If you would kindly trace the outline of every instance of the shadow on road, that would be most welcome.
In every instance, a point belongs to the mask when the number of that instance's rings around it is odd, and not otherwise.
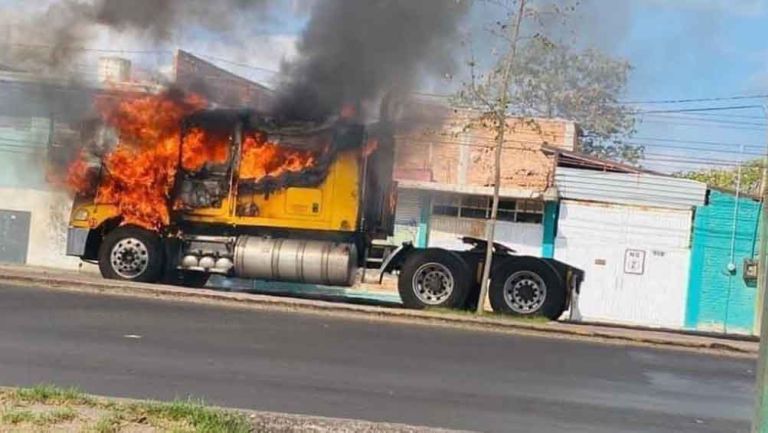
[[[349,304],[397,308],[403,308],[400,299],[397,294],[364,291],[359,289],[330,286],[277,282],[270,282],[213,276],[206,287],[217,290],[246,293],[260,294],[273,296],[288,297]]]

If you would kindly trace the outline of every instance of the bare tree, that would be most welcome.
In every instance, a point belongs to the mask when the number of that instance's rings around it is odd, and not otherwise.
[[[471,101],[470,105],[474,107],[481,106],[484,121],[491,124],[495,132],[494,175],[493,180],[494,188],[490,220],[487,226],[487,245],[480,294],[476,313],[482,313],[489,288],[489,280],[493,254],[493,244],[498,213],[501,172],[500,162],[502,150],[507,129],[507,117],[510,101],[510,87],[512,79],[512,72],[521,36],[521,29],[525,18],[528,13],[527,6],[527,0],[513,0],[508,3],[499,3],[509,11],[508,19],[504,22],[499,21],[492,31],[499,37],[508,42],[508,48],[497,65],[482,80],[476,73],[476,65],[474,61],[470,64],[471,70],[471,80],[457,96],[460,101]]]
[[[469,64],[470,79],[453,98],[454,105],[479,112],[481,125],[494,131],[495,141],[492,208],[487,227],[487,247],[477,311],[481,312],[488,292],[501,179],[500,162],[505,139],[510,128],[522,123],[528,128],[539,129],[536,118],[566,118],[579,124],[582,150],[595,155],[634,163],[642,158],[643,149],[626,144],[621,140],[634,132],[634,119],[632,111],[618,102],[625,89],[630,68],[629,63],[611,58],[591,49],[578,52],[560,39],[549,38],[548,34],[562,35],[575,11],[577,3],[528,0],[485,0],[486,6],[506,11],[506,16],[485,30],[500,44],[491,50],[491,67],[482,72],[481,63],[488,62],[487,55],[478,59],[473,49]],[[509,122],[511,115],[517,118],[512,126]]]

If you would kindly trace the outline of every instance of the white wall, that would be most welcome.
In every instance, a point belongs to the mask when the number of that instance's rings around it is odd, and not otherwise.
[[[66,193],[32,189],[10,188],[0,188],[0,209],[16,211],[31,212],[29,243],[27,257],[27,265],[42,266],[69,269],[80,269],[81,262],[78,258],[65,256],[67,229],[72,200]]]
[[[692,211],[593,203],[565,200],[561,202],[555,249],[555,258],[584,270],[586,274],[578,304],[578,311],[584,320],[612,322],[674,328],[681,328],[684,324],[690,254],[690,236]],[[627,250],[640,251],[645,256],[641,274],[635,274],[625,267]]]
[[[463,250],[469,247],[458,238],[465,236],[485,238],[486,220],[433,215],[430,222],[430,229],[429,246],[458,250]],[[543,229],[542,224],[520,223],[498,221],[495,230],[495,241],[506,245],[515,250],[521,255],[541,256]]]

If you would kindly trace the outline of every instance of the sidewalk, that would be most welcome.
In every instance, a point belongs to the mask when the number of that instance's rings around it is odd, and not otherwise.
[[[298,293],[299,297],[276,296],[285,295],[285,291],[277,290],[264,294],[263,290],[258,292],[226,291],[211,289],[191,289],[169,286],[106,280],[90,272],[82,272],[36,267],[8,265],[2,264],[0,268],[0,282],[16,286],[31,286],[82,292],[148,297],[191,302],[213,303],[244,308],[279,310],[319,314],[332,314],[361,319],[415,324],[448,326],[542,337],[638,346],[647,346],[712,353],[731,356],[754,357],[758,351],[758,343],[752,339],[734,337],[608,325],[560,322],[544,322],[539,319],[523,319],[506,316],[488,315],[478,316],[464,312],[432,311],[409,310],[400,308],[393,299],[377,299],[379,295],[367,296],[356,296],[354,290],[337,289],[337,293],[323,293],[315,294],[305,291]]]

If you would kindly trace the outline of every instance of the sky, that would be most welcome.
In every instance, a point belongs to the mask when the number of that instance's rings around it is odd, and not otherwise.
[[[578,46],[598,48],[610,55],[628,60],[632,66],[627,92],[622,99],[640,111],[656,111],[640,116],[637,131],[630,142],[646,146],[645,168],[668,172],[732,164],[733,160],[757,158],[764,154],[766,146],[765,113],[761,107],[693,112],[657,113],[685,109],[708,109],[739,106],[761,106],[766,100],[757,98],[710,100],[768,93],[768,0],[583,0],[571,24]],[[306,4],[313,0],[287,0],[273,12],[269,20],[255,22],[243,16],[235,20],[232,31],[222,34],[192,27],[176,32],[170,40],[162,43],[152,42],[136,34],[124,34],[102,29],[95,31],[88,45],[92,48],[115,50],[114,54],[130,58],[138,68],[170,71],[172,54],[175,48],[186,49],[238,74],[274,86],[281,62],[295,55],[297,39],[308,18]],[[495,18],[493,9],[478,2],[462,32],[477,34]],[[442,78],[430,79],[421,91],[439,93],[455,87],[467,77],[459,71],[448,81]],[[0,7],[36,6],[42,9],[54,0],[0,0]],[[105,53],[89,52],[82,68],[95,75],[95,70],[89,64]],[[457,44],[455,56],[459,65],[468,57],[467,47]],[[676,101],[689,99],[708,99],[704,101],[649,103],[651,101]]]
[[[626,101],[636,101],[724,98],[741,95],[768,94],[768,3],[761,0],[635,0],[627,33],[620,43],[611,49],[615,54],[629,59],[633,66]],[[723,161],[760,158],[766,147],[765,113],[762,107],[704,112],[650,114],[642,116],[634,141],[646,144],[647,166],[663,171],[691,169],[695,162],[680,163],[679,159],[700,160],[699,166],[712,166]],[[764,105],[766,99],[735,99],[719,101],[704,101],[687,103],[637,104],[638,109],[645,111],[670,111],[681,109]],[[664,138],[678,141],[645,140],[644,138]]]

